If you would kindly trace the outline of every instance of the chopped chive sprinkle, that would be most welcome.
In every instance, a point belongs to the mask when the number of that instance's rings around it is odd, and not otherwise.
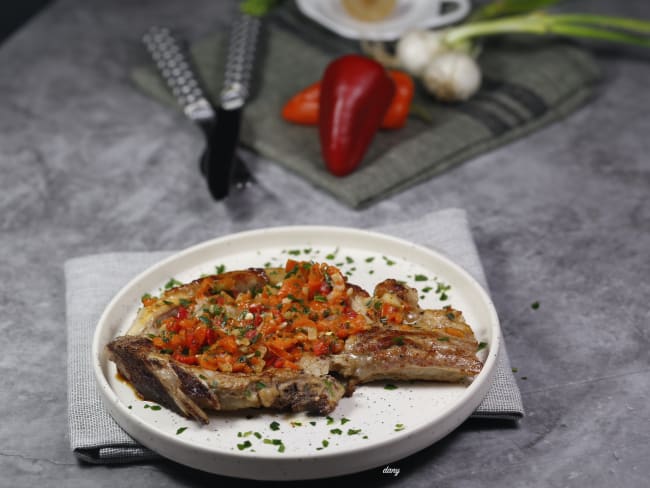
[[[395,425],[394,431],[396,431],[396,432],[404,430],[405,428],[404,424],[399,423]]]

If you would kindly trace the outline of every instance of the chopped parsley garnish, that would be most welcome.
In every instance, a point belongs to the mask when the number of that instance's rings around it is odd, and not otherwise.
[[[437,284],[436,293],[440,293],[451,290],[451,286],[440,282]]]
[[[450,290],[452,286],[439,282],[434,293],[439,294],[439,300],[444,301],[448,299],[448,296],[446,292]]]
[[[271,430],[275,431],[279,430],[280,426],[280,425],[277,421],[273,421],[272,423],[271,421],[270,428]]]
[[[398,423],[399,424],[395,424],[394,432],[395,430],[396,432],[404,430],[405,428],[404,424]]]
[[[417,274],[414,276],[414,280],[417,281],[427,281],[428,279],[429,278],[425,275],[421,274]]]
[[[248,440],[247,440],[242,443],[236,445],[239,450],[243,450],[251,447],[252,445],[252,443]]]
[[[333,252],[326,255],[326,259],[330,260],[334,260],[335,259],[337,254],[338,254],[339,248],[336,248]]]
[[[224,273],[226,268],[224,264],[220,264],[220,265],[215,266],[215,270],[216,274],[220,274]]]
[[[330,430],[330,433],[338,435],[340,435],[342,434],[342,430],[338,428],[335,428]]]
[[[361,431],[361,429],[348,429],[347,434],[351,436],[351,435],[355,435],[360,433]]]
[[[329,445],[329,441],[325,439],[321,441],[321,447],[317,447],[316,450],[321,450],[328,447]]]
[[[479,351],[487,347],[487,343],[485,342],[479,342],[477,349],[477,351]]]
[[[342,418],[341,419],[341,424],[343,425],[348,422],[350,422],[350,419],[348,419],[344,417]]]
[[[268,439],[268,438],[263,440],[264,444],[268,444],[276,446],[278,446],[278,452],[283,452],[285,451],[285,447],[281,439]]]
[[[183,283],[179,281],[172,277],[169,280],[164,286],[165,289],[168,290],[175,287],[183,285],[181,284]]]
[[[445,336],[441,337],[440,338],[439,336],[438,341],[448,342],[450,339],[449,337]]]
[[[186,430],[187,430],[187,427],[179,427],[176,432],[176,435],[180,435],[181,434]]]
[[[396,336],[398,337],[393,337],[392,342],[397,345],[404,345],[404,338],[401,336]]]
[[[540,305],[539,301],[536,301],[531,304],[531,308],[535,310],[539,309]]]
[[[392,384],[386,384],[384,387],[385,390],[394,390],[398,388],[396,385]]]

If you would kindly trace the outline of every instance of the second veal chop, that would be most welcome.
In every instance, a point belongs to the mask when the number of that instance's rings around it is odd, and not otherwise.
[[[231,410],[260,407],[326,414],[332,411],[343,396],[352,394],[356,385],[381,379],[459,382],[478,374],[483,366],[476,356],[478,344],[471,329],[465,322],[461,312],[453,309],[425,310],[419,308],[417,290],[390,278],[378,284],[371,295],[361,288],[348,282],[339,269],[332,265],[289,260],[284,268],[250,269],[207,276],[164,292],[160,297],[143,297],[143,305],[127,335],[116,338],[107,345],[109,358],[116,363],[119,372],[144,399],[156,402],[186,417],[208,423],[207,410]]]

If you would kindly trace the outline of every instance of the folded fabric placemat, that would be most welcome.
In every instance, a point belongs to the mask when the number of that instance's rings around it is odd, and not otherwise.
[[[71,448],[79,459],[93,463],[118,463],[140,461],[158,458],[157,454],[142,446],[125,433],[105,410],[97,389],[92,367],[91,350],[92,339],[98,321],[103,311],[115,294],[135,276],[160,260],[172,254],[167,252],[135,253],[131,252],[92,255],[69,260],[65,264],[67,322],[69,423]],[[443,253],[465,269],[485,287],[485,276],[472,238],[464,211],[456,208],[432,213],[418,220],[374,229],[378,231],[415,242]],[[503,342],[493,383],[488,393],[472,417],[519,420],[524,414],[520,393],[511,369]]]
[[[469,101],[459,104],[441,104],[422,92],[416,96],[416,103],[430,114],[430,123],[411,117],[403,130],[379,131],[359,168],[352,174],[342,178],[334,176],[327,171],[322,160],[317,128],[292,125],[281,118],[281,110],[285,102],[296,92],[320,79],[327,64],[337,56],[359,50],[359,44],[336,36],[300,14],[290,1],[268,16],[263,34],[254,97],[245,108],[241,142],[261,155],[274,161],[330,193],[351,207],[362,207],[398,192],[471,158],[527,134],[572,112],[589,98],[600,72],[589,53],[572,43],[545,39],[512,39],[486,44],[479,59],[484,78],[481,91]],[[223,77],[223,64],[226,40],[223,35],[215,35],[191,45],[191,53],[195,66],[211,99],[217,100]],[[132,72],[133,79],[143,92],[171,105],[176,104],[153,66],[140,66]]]

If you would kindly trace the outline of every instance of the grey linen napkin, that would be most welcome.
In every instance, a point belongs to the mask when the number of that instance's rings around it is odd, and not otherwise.
[[[457,104],[437,103],[420,90],[414,102],[432,118],[430,122],[411,117],[404,129],[378,132],[360,167],[352,174],[342,178],[333,176],[326,170],[321,155],[317,128],[292,125],[281,118],[282,105],[296,92],[320,79],[327,64],[338,55],[359,51],[359,44],[336,36],[304,17],[288,1],[268,19],[264,36],[265,44],[259,57],[256,94],[245,109],[241,143],[330,193],[350,207],[362,207],[406,189],[473,157],[521,137],[566,116],[588,100],[599,77],[599,70],[588,52],[571,43],[548,40],[513,38],[485,43],[479,59],[484,77],[481,91],[468,102]],[[222,83],[225,38],[215,35],[192,44],[191,53],[196,68],[211,99],[216,101]],[[142,91],[172,106],[176,104],[153,66],[141,66],[132,71],[132,78]]]
[[[121,463],[157,459],[158,455],[139,444],[123,431],[105,410],[96,387],[91,365],[91,343],[97,322],[105,307],[115,294],[131,279],[146,268],[171,254],[167,252],[136,253],[131,252],[92,255],[68,260],[65,265],[68,355],[68,388],[70,441],[72,449],[79,459],[93,463]],[[485,277],[464,210],[450,209],[432,213],[417,220],[373,229],[427,246],[446,255],[465,269],[487,289]],[[488,393],[472,417],[516,420],[523,417],[524,411],[519,390],[511,370],[508,357],[504,346],[498,362],[495,379]]]

